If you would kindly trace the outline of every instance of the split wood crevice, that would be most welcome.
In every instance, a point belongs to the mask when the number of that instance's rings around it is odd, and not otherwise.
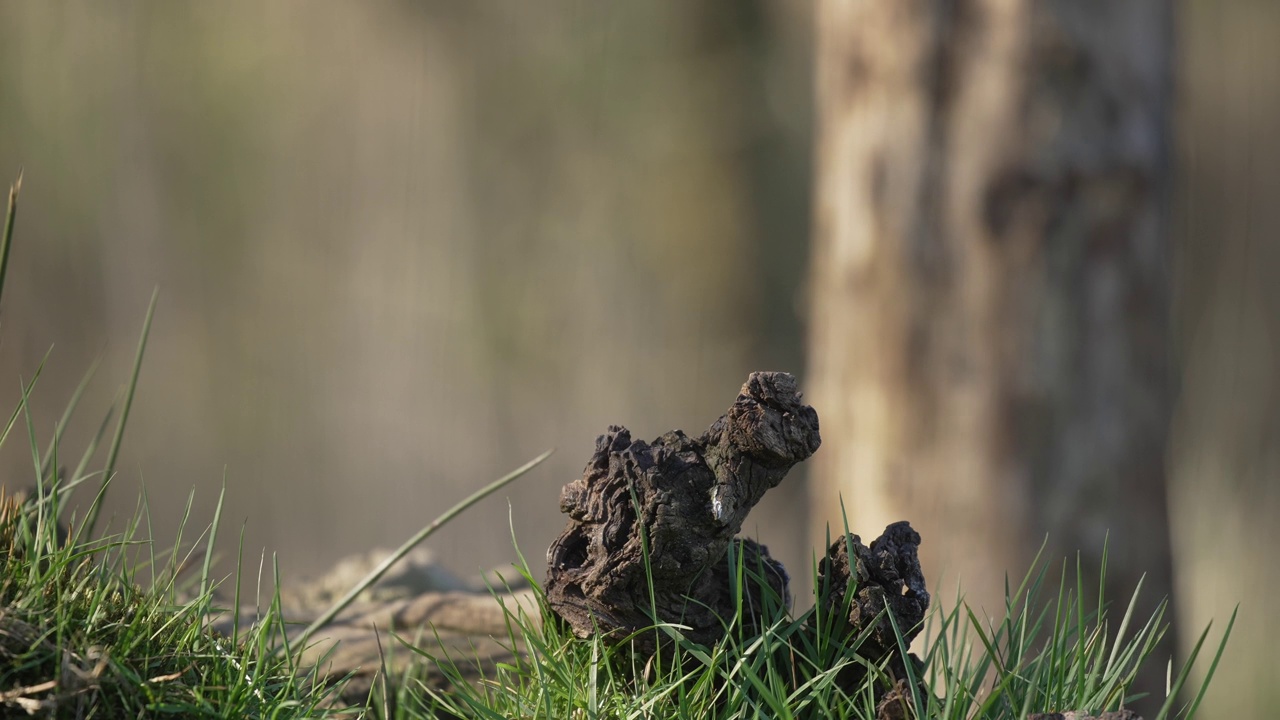
[[[571,519],[549,550],[545,593],[552,610],[582,639],[596,635],[613,644],[630,638],[639,651],[651,653],[670,645],[667,636],[653,630],[655,619],[687,627],[684,638],[708,646],[723,638],[728,620],[735,616],[741,587],[744,628],[749,632],[771,622],[790,601],[787,572],[763,545],[737,536],[749,511],[799,463],[812,455],[821,444],[817,413],[802,401],[793,375],[761,371],[750,375],[732,406],[701,436],[693,438],[675,430],[650,443],[633,439],[625,428],[614,426],[601,436],[581,478],[564,486],[560,507]],[[920,537],[905,521],[891,525],[868,547],[853,533],[834,541],[819,566],[817,607],[824,611],[827,638],[858,646],[858,653],[873,665],[884,665],[889,679],[879,691],[883,717],[894,717],[911,696],[894,624],[908,645],[920,629],[930,601],[917,555]],[[850,665],[838,681],[852,691],[864,682],[862,665]],[[818,623],[811,622],[803,628],[817,641]],[[738,581],[737,564],[739,557],[748,580]]]

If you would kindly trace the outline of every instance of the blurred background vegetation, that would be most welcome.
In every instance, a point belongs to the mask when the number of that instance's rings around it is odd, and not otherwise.
[[[0,353],[0,395],[8,404],[51,345],[34,420],[44,433],[95,356],[104,363],[84,406],[105,412],[128,367],[151,289],[160,286],[161,300],[108,514],[127,517],[145,483],[158,538],[171,537],[193,486],[196,518],[209,517],[226,469],[226,517],[246,525],[246,549],[277,554],[287,577],[319,573],[342,555],[397,543],[469,491],[552,445],[561,449],[548,465],[507,492],[515,534],[533,563],[561,526],[557,489],[580,472],[596,434],[615,422],[646,438],[676,426],[698,433],[723,410],[750,369],[805,370],[813,178],[813,10],[805,0],[411,1],[380,3],[73,3],[0,0],[0,175],[26,174]],[[1280,6],[1268,0],[1185,0],[1177,10],[1174,184],[1171,216],[1174,404],[1167,457],[1173,584],[1183,640],[1240,601],[1242,617],[1205,717],[1266,717],[1280,702],[1280,672],[1269,657],[1279,627],[1267,599],[1280,588],[1280,529],[1272,519],[1280,507],[1280,159]],[[463,574],[512,561],[507,501],[497,498],[437,535],[433,547],[447,565]],[[793,569],[808,567],[812,520],[803,477],[770,493],[748,529]],[[20,442],[0,456],[6,479],[31,476]],[[95,427],[70,429],[68,447],[79,447]]]

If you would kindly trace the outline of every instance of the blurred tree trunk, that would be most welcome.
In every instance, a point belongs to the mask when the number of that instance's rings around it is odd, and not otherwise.
[[[1197,720],[1274,717],[1280,702],[1280,666],[1273,661],[1280,624],[1272,599],[1280,592],[1280,564],[1274,559],[1280,536],[1280,360],[1280,202],[1280,140],[1275,129],[1280,126],[1280,3],[1268,0],[1223,3],[1199,0],[1180,4],[1180,27],[1178,187],[1175,191],[1175,323],[1182,376],[1171,436],[1170,503],[1182,647],[1189,648],[1205,625],[1213,621],[1212,642],[1238,604],[1240,617]],[[1202,679],[1209,664],[1201,663],[1192,680]]]
[[[1085,578],[1098,578],[1105,539],[1110,532],[1108,596],[1122,607],[1144,572],[1143,609],[1150,611],[1171,589],[1164,460],[1169,416],[1167,208],[1172,5],[1160,0],[931,0],[820,0],[817,9],[818,76],[817,199],[812,302],[810,398],[821,417],[824,447],[816,456],[811,499],[817,533],[825,520],[838,528],[841,496],[851,531],[874,537],[888,522],[908,518],[925,537],[921,552],[932,582],[945,572],[944,599],[958,577],[974,607],[1001,614],[1005,573],[1019,580],[1047,534],[1049,563],[1081,553]]]

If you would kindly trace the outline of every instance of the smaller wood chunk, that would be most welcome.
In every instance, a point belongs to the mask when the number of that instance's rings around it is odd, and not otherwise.
[[[818,584],[819,600],[830,615],[841,615],[844,607],[848,606],[846,635],[853,637],[867,633],[867,638],[859,652],[865,657],[875,660],[898,651],[895,623],[908,646],[921,629],[930,601],[918,555],[921,538],[907,521],[890,524],[881,536],[868,546],[863,545],[858,535],[851,534],[833,543],[819,566]],[[887,605],[894,620],[882,612]],[[854,563],[850,563],[850,551],[854,552]],[[851,588],[854,596],[846,597]]]
[[[914,717],[914,713],[906,715],[914,697],[909,682],[909,677],[922,678],[924,664],[913,654],[902,655],[897,638],[901,634],[906,647],[921,631],[930,601],[918,555],[920,535],[905,521],[889,525],[881,536],[866,547],[857,535],[850,534],[833,542],[819,565],[817,585],[817,608],[825,615],[822,624],[810,618],[805,627],[810,634],[824,632],[843,642],[859,642],[857,652],[871,664],[884,667],[890,682],[876,689],[877,718]],[[836,681],[846,692],[855,693],[867,683],[867,670],[864,664],[851,664],[839,673]],[[929,692],[922,682],[917,689],[922,698]],[[911,664],[912,673],[907,673],[907,663]]]

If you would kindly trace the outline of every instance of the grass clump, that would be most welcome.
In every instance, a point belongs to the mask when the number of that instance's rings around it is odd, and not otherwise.
[[[628,643],[606,644],[600,638],[578,639],[556,619],[523,558],[518,567],[535,591],[538,613],[535,617],[518,605],[505,607],[510,647],[522,649],[515,662],[496,665],[477,682],[468,671],[476,665],[466,658],[432,655],[400,637],[401,642],[444,670],[453,689],[445,693],[410,676],[394,698],[398,718],[428,717],[617,720],[778,718],[792,720],[923,718],[942,720],[1017,720],[1039,712],[1085,711],[1091,715],[1123,709],[1144,696],[1133,689],[1139,670],[1154,659],[1155,649],[1167,630],[1163,603],[1150,618],[1135,619],[1136,590],[1117,626],[1101,596],[1091,608],[1078,562],[1073,590],[1064,562],[1059,592],[1047,598],[1047,566],[1041,565],[1015,589],[1006,588],[1005,617],[998,622],[982,621],[958,596],[949,609],[932,611],[924,627],[922,658],[904,664],[909,678],[893,678],[885,663],[871,664],[858,652],[864,637],[841,638],[835,632],[812,634],[811,627],[839,627],[838,617],[824,617],[821,605],[795,618],[779,607],[768,611],[759,634],[738,633],[745,624],[741,616],[727,620],[725,638],[710,648],[684,640],[679,624],[655,622],[651,629],[669,638],[670,655],[640,655]],[[1195,717],[1234,623],[1233,614],[1202,684],[1189,700],[1184,696],[1185,684],[1209,632],[1207,627],[1187,659],[1170,677],[1162,707],[1152,720]],[[879,704],[875,699],[896,680],[906,680],[901,697]],[[841,678],[853,670],[866,679],[851,689]],[[742,573],[742,582],[759,581],[749,569]],[[901,655],[909,651],[898,627]]]
[[[331,690],[313,673],[300,669],[289,654],[277,652],[285,631],[275,601],[250,631],[229,637],[214,633],[206,622],[215,609],[208,560],[216,536],[217,520],[203,535],[206,552],[201,573],[190,572],[195,543],[182,553],[182,535],[157,561],[155,541],[141,529],[151,523],[144,498],[123,530],[98,536],[94,533],[98,512],[113,471],[132,401],[155,300],[154,295],[103,470],[89,470],[109,423],[110,412],[69,475],[59,471],[60,440],[90,376],[78,388],[42,452],[29,412],[29,400],[40,374],[38,367],[0,435],[0,446],[11,439],[15,427],[24,427],[35,470],[29,490],[0,486],[0,717],[136,718],[163,715],[178,717],[312,717],[333,714]],[[0,249],[0,291],[4,287],[21,178],[11,187]],[[83,521],[68,509],[73,491],[94,482],[98,489]],[[150,575],[147,583],[137,580],[140,573]],[[189,519],[190,501],[182,525]]]
[[[363,707],[345,707],[337,700],[343,684],[299,663],[302,648],[313,634],[401,556],[466,507],[531,469],[538,459],[480,491],[419,532],[317,621],[299,633],[281,618],[278,589],[257,621],[226,636],[211,630],[208,619],[220,613],[210,568],[222,504],[220,497],[212,524],[193,541],[183,544],[191,500],[174,544],[158,554],[145,498],[122,530],[95,535],[99,509],[113,474],[137,382],[155,301],[154,295],[102,469],[89,468],[110,425],[109,413],[69,474],[60,471],[60,440],[92,371],[76,391],[51,437],[41,444],[27,409],[40,372],[38,367],[0,435],[1,446],[16,428],[25,428],[35,484],[28,492],[0,491],[0,717],[30,715],[85,718],[190,717],[283,718],[341,716],[555,720],[922,718],[942,720],[1015,720],[1036,712],[1074,710],[1095,713],[1122,708],[1138,699],[1133,686],[1138,670],[1152,660],[1167,627],[1162,606],[1149,618],[1135,618],[1137,589],[1117,624],[1100,591],[1095,603],[1086,597],[1078,563],[1072,588],[1065,565],[1052,595],[1046,565],[1007,591],[1003,619],[981,620],[958,595],[948,609],[934,608],[926,622],[916,659],[907,652],[909,629],[895,627],[900,665],[871,661],[859,652],[866,638],[843,632],[841,616],[819,606],[794,617],[778,597],[724,619],[724,638],[710,647],[690,642],[679,624],[655,620],[645,633],[658,633],[662,652],[645,656],[628,643],[576,638],[551,610],[534,572],[521,554],[517,568],[534,592],[531,606],[515,602],[507,592],[493,592],[503,606],[510,661],[477,666],[467,658],[427,652],[414,639],[397,636],[398,650],[414,652],[446,679],[447,690],[413,667],[391,684],[384,671]],[[1207,627],[1176,674],[1171,666],[1157,720],[1194,717],[1234,623],[1234,613],[1202,684],[1192,696],[1184,685],[1208,635]],[[3,288],[20,181],[11,190],[0,252],[0,292]],[[97,485],[83,520],[70,509],[72,492]],[[747,583],[762,583],[761,571],[737,562],[737,598]],[[242,564],[237,563],[233,612],[239,613]],[[897,686],[898,694],[887,702],[884,688]]]
[[[271,612],[251,632],[239,637],[221,637],[204,623],[212,608],[212,586],[181,582],[182,564],[170,564],[158,571],[150,584],[137,583],[134,573],[151,565],[137,556],[155,547],[150,538],[139,538],[137,521],[124,532],[81,545],[60,541],[45,495],[20,503],[12,496],[5,496],[9,517],[2,532],[8,548],[0,568],[0,713],[64,717],[134,718],[164,714],[182,717],[289,717],[321,714],[329,691],[308,673],[297,673],[289,658],[272,652],[283,629]]]

